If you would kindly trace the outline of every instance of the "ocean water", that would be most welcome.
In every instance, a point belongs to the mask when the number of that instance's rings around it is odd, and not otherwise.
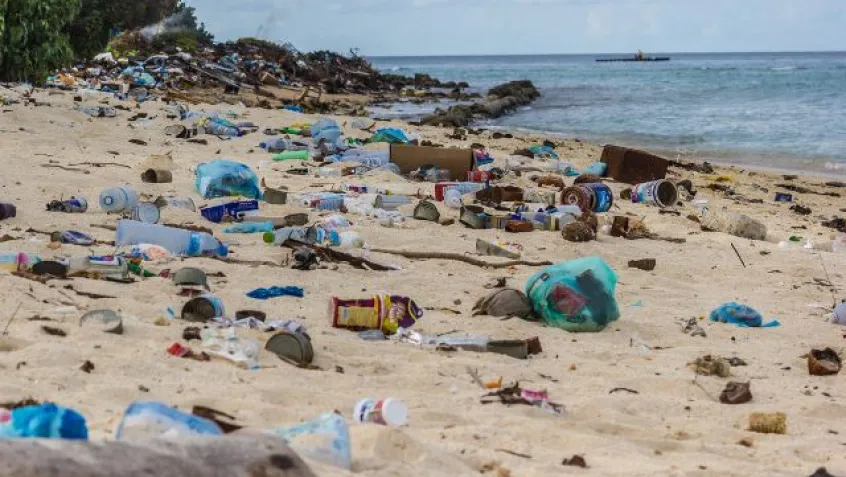
[[[466,81],[480,91],[503,82],[520,79],[533,80],[543,96],[531,105],[508,116],[482,124],[495,128],[536,131],[648,149],[673,157],[681,157],[846,175],[846,52],[816,53],[670,54],[672,61],[644,63],[597,63],[595,58],[621,55],[471,56],[465,57],[375,57],[370,60],[380,69],[400,74],[427,73],[443,80]],[[436,105],[402,105],[378,113],[405,117],[418,116],[433,109]]]

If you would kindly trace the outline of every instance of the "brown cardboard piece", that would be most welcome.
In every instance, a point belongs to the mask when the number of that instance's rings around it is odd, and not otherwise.
[[[390,151],[390,161],[397,165],[403,174],[407,174],[424,165],[433,165],[439,168],[449,170],[452,181],[464,181],[467,176],[466,172],[473,169],[474,163],[474,155],[471,149],[426,147],[422,146],[412,146],[392,144]]]

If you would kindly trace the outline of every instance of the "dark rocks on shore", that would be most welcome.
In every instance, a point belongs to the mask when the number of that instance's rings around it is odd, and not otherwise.
[[[530,80],[514,81],[497,86],[489,90],[487,100],[470,105],[458,105],[445,110],[439,110],[423,119],[421,124],[451,127],[463,127],[469,125],[474,119],[486,119],[497,118],[521,106],[529,104],[540,97],[540,93]]]

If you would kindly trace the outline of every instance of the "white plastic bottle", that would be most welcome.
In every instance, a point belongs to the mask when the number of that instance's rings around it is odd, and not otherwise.
[[[138,204],[139,198],[138,194],[131,187],[112,187],[106,189],[101,192],[99,202],[102,209],[108,213],[117,213],[126,212],[130,210]]]
[[[119,220],[116,235],[116,245],[120,246],[144,244],[152,244],[161,246],[176,255],[195,256],[208,255],[225,256],[229,253],[227,247],[214,237],[206,233],[189,231],[181,229],[129,220]]]

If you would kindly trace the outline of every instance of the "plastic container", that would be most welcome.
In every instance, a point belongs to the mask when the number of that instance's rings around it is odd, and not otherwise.
[[[53,240],[66,244],[71,244],[76,245],[89,246],[95,243],[95,239],[86,234],[77,231],[67,230],[68,231],[57,232],[53,234]]]
[[[200,122],[200,126],[204,129],[206,133],[218,136],[229,137],[237,137],[241,134],[239,128],[234,124],[222,118],[207,118]]]
[[[342,132],[337,122],[331,119],[325,118],[320,118],[310,126],[311,137],[315,144],[317,144],[322,140],[328,143],[336,143],[342,137]]]
[[[266,232],[263,236],[263,242],[277,246],[281,245],[287,240],[295,240],[301,242],[312,244],[324,242],[326,236],[326,232],[323,228],[317,227],[284,227],[270,232]]]
[[[336,167],[320,167],[317,172],[318,177],[343,177],[343,171]]]
[[[167,197],[161,196],[154,202],[157,207],[162,208],[169,207],[178,208],[195,212],[197,209],[195,204],[192,199],[184,197]]]
[[[240,219],[245,215],[259,210],[259,203],[255,200],[250,200],[246,201],[236,201],[209,207],[204,207],[200,209],[201,215],[208,220],[215,223],[221,223],[225,218],[236,219]]]
[[[449,170],[437,168],[433,168],[428,170],[426,174],[426,181],[433,183],[446,182],[451,180],[451,175]]]
[[[262,233],[273,232],[274,228],[273,222],[244,222],[240,223],[236,223],[225,229],[223,233],[238,233],[243,234]]]
[[[138,205],[139,197],[136,191],[130,187],[114,187],[103,190],[100,195],[99,202],[101,209],[108,213],[122,213],[131,211],[132,208]]]
[[[143,202],[132,208],[130,219],[138,221],[153,224],[158,223],[161,217],[159,208],[153,203],[147,202]]]
[[[180,411],[163,403],[154,401],[148,402],[136,401],[129,405],[118,425],[115,436],[118,441],[138,441],[161,438],[174,438],[194,436],[219,436],[224,434],[217,424],[210,420]]]
[[[342,229],[350,227],[351,225],[350,221],[345,217],[341,215],[337,214],[333,214],[324,218],[321,223],[321,226],[325,229],[329,230]]]
[[[86,213],[88,206],[87,199],[80,197],[70,197],[72,198],[63,202],[67,211],[71,213]]]
[[[122,246],[144,244],[152,244],[161,246],[175,255],[196,256],[208,255],[225,256],[229,253],[227,247],[211,235],[200,232],[195,232],[159,225],[150,224],[129,220],[119,220],[116,232],[116,246]]]
[[[365,243],[358,232],[352,231],[339,232],[335,230],[329,231],[329,240],[331,245],[343,248],[363,248]]]
[[[343,417],[336,413],[326,413],[315,419],[295,426],[279,429],[272,432],[287,443],[301,456],[345,469],[350,469],[352,465],[351,447],[349,429]]]
[[[358,402],[354,408],[353,413],[353,421],[360,423],[367,423],[378,424],[393,427],[399,427],[405,425],[408,420],[408,409],[403,402],[395,398],[389,398],[381,400],[376,400],[369,397]]]
[[[460,209],[463,205],[461,192],[457,189],[452,188],[446,191],[444,195],[444,204],[449,207],[456,210]]]
[[[260,143],[259,146],[260,148],[265,150],[270,153],[279,153],[287,150],[291,148],[292,142],[288,139],[282,138],[279,138]]]
[[[678,201],[678,191],[676,185],[666,180],[657,180],[636,185],[632,190],[631,199],[632,203],[643,203],[649,205],[655,205],[663,208],[675,206]]]

